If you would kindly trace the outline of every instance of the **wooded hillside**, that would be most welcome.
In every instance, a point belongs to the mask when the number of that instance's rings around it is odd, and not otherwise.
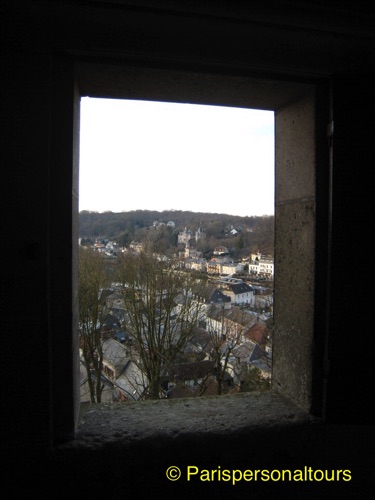
[[[200,225],[206,233],[206,237],[195,245],[205,253],[211,250],[218,245],[223,245],[240,256],[253,252],[259,251],[263,254],[273,256],[274,238],[274,216],[260,216],[242,217],[225,214],[207,213],[184,211],[162,211],[137,210],[122,213],[106,212],[102,213],[85,211],[79,213],[79,235],[84,241],[92,242],[96,239],[112,239],[117,241],[120,246],[128,246],[133,240],[141,242],[152,240],[156,245],[155,250],[162,251],[177,246],[178,233],[186,228],[194,234]],[[230,232],[234,229],[238,233],[234,235]],[[171,221],[176,225],[166,225]],[[191,244],[194,245],[194,237]]]

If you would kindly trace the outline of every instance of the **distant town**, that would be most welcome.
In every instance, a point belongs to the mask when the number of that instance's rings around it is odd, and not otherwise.
[[[158,387],[156,397],[175,398],[234,393],[255,390],[269,390],[272,370],[273,289],[274,259],[258,250],[235,260],[230,250],[222,244],[212,248],[208,259],[200,249],[199,242],[206,238],[205,228],[200,224],[194,231],[187,226],[178,230],[176,252],[163,254],[149,247],[148,241],[132,241],[126,246],[121,246],[117,240],[106,238],[96,238],[89,244],[85,238],[80,238],[80,249],[85,254],[89,252],[101,258],[112,271],[112,281],[99,290],[100,297],[101,319],[94,328],[95,334],[100,330],[100,345],[101,367],[100,372],[93,370],[97,354],[89,358],[85,346],[83,331],[91,331],[80,322],[81,340],[81,402],[99,402],[93,387],[100,376],[100,402],[143,400],[150,397],[151,377],[146,367],[155,347],[154,338],[163,329],[163,344],[156,349],[163,352],[163,360],[158,362]],[[130,283],[118,281],[117,275],[114,271],[122,261],[139,258],[147,252],[151,254],[156,263],[172,269],[175,275],[192,278],[200,284],[199,292],[190,290],[191,307],[189,314],[190,327],[187,334],[180,325],[184,322],[180,319],[186,305],[181,293],[175,295],[168,324],[163,319],[162,305],[150,327],[150,314],[145,305],[149,303],[149,287],[139,284],[137,292],[137,304],[141,304],[143,309],[140,323],[148,324],[139,329],[134,323],[134,313]],[[158,290],[154,295],[163,297],[163,303],[167,302],[165,290]],[[170,221],[162,224],[175,231],[175,223]],[[230,237],[239,236],[236,228],[232,226]],[[154,231],[161,229],[157,220],[152,224]],[[171,348],[166,349],[165,343],[174,344],[173,357]],[[170,338],[165,337],[167,330]]]

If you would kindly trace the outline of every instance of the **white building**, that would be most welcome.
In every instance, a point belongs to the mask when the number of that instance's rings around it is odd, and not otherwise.
[[[259,262],[259,274],[262,275],[269,277],[273,277],[274,275],[274,259],[270,257],[262,257]]]
[[[274,274],[274,258],[261,255],[258,251],[258,253],[250,255],[249,269],[249,273],[257,274],[258,275],[273,278]]]
[[[231,298],[232,303],[237,305],[244,304],[248,305],[253,306],[255,301],[253,288],[245,282],[240,282],[242,283],[227,284],[225,288],[221,290],[223,293]]]
[[[230,275],[243,272],[245,265],[244,263],[237,263],[231,262],[233,263],[224,263],[222,266],[222,274]]]

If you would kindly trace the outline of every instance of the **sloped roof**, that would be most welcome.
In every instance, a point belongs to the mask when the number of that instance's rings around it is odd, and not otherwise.
[[[223,293],[220,289],[215,289],[209,300],[209,301],[214,303],[231,302],[231,298]]]
[[[102,350],[103,348],[103,357],[104,361],[111,365],[115,370],[118,376],[124,369],[129,360],[126,354],[126,349],[122,344],[110,337],[103,341]]]
[[[264,354],[262,350],[259,346],[260,345],[255,345],[255,347],[251,355],[250,360],[252,363],[263,358]]]
[[[262,322],[257,322],[248,329],[244,334],[244,335],[247,339],[252,340],[258,343],[259,344],[264,344],[266,341],[269,334],[269,331],[266,325]]]
[[[256,344],[252,341],[248,341],[241,344],[237,346],[233,349],[233,355],[238,358],[240,358],[241,361],[250,359],[251,356],[255,348]]]
[[[103,327],[107,330],[112,330],[112,329],[120,326],[120,324],[117,316],[113,314],[108,314],[105,319],[105,321]]]
[[[145,376],[133,361],[129,360],[128,361],[122,374],[117,378],[115,382],[116,386],[120,388],[124,392],[133,399],[136,400],[140,398],[144,391],[144,387],[147,386],[147,380]]]
[[[247,362],[252,363],[263,358],[264,353],[260,347],[256,343],[251,341],[247,341],[234,348],[233,353],[234,356],[240,359],[240,362]]]
[[[177,398],[196,397],[200,397],[201,387],[199,386],[190,387],[182,386],[178,384],[170,389],[170,398]],[[214,376],[209,375],[204,384],[205,386],[204,393],[203,391],[204,396],[217,395],[218,393],[218,382]]]
[[[109,289],[102,289],[100,292],[100,301],[104,301],[109,297],[114,294],[113,290]]]
[[[201,291],[200,300],[205,301],[203,302],[207,304],[212,303],[216,303],[229,302],[231,301],[230,297],[224,294],[215,284],[211,284],[204,287],[202,293]]]
[[[236,295],[244,293],[252,292],[253,290],[253,288],[249,285],[247,283],[243,282],[244,283],[229,284],[227,285],[230,290]]]
[[[194,345],[198,345],[202,347],[202,349],[210,342],[211,338],[210,334],[203,328],[195,327],[191,333],[190,337],[189,338],[189,343]]]
[[[210,310],[207,316],[212,319],[220,322],[223,318],[238,324],[244,328],[248,329],[258,321],[258,319],[256,315],[249,314],[245,311],[238,307],[233,306],[229,309],[222,310],[217,308]]]

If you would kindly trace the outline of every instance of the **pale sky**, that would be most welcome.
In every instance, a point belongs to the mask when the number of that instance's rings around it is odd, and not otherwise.
[[[130,100],[97,99],[84,97],[81,101],[79,199],[79,210],[118,212],[136,210],[177,210],[249,216],[274,215],[274,113],[270,111],[211,106]]]

